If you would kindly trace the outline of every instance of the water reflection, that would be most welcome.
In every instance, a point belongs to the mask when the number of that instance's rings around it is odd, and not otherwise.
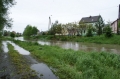
[[[57,78],[46,64],[37,62],[34,58],[30,56],[30,52],[22,48],[14,43],[10,41],[4,41],[2,42],[4,46],[3,45],[4,51],[4,52],[8,52],[9,51],[7,45],[7,43],[9,43],[13,45],[15,50],[16,50],[26,58],[29,62],[30,64],[31,62],[31,69],[35,70],[36,71],[39,78],[42,79],[58,79],[58,76]],[[6,56],[6,54],[4,58],[8,57]],[[41,75],[42,73],[42,77]]]
[[[38,78],[39,77],[42,79],[58,79],[52,72],[48,67],[48,66],[42,63],[38,63],[40,64],[34,64],[30,67],[38,73],[37,76],[38,74]]]
[[[7,46],[7,42],[5,41],[2,42],[3,46],[2,47],[4,52],[7,53],[9,51]]]
[[[120,45],[116,45],[104,44],[100,44],[90,43],[86,43],[72,42],[56,41],[43,41],[39,40],[38,43],[44,45],[56,45],[61,47],[65,49],[81,50],[84,51],[99,51],[97,52],[103,51],[110,52],[118,54],[120,54]],[[20,39],[18,37],[18,41],[19,40],[24,40],[22,36]]]
[[[17,50],[20,54],[25,55],[29,55],[30,53],[30,52],[22,48],[14,43],[10,41],[6,41],[13,45],[15,50]]]

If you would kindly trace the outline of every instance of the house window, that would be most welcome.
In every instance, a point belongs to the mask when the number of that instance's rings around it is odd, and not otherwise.
[[[92,20],[93,22],[93,19]]]
[[[84,23],[84,20],[83,21]]]

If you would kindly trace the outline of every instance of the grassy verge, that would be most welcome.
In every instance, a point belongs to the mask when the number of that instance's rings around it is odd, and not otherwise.
[[[21,56],[23,55],[20,55],[15,49],[14,51],[14,47],[10,44],[8,44],[9,53],[8,53],[10,57],[13,64],[13,66],[14,64],[17,72],[16,74],[22,77],[20,78],[23,79],[30,79],[35,77],[36,76],[36,72],[35,71],[30,69],[29,65],[28,65],[26,60]]]
[[[120,56],[115,54],[102,52],[90,52],[76,51],[69,49],[70,50],[63,49],[59,47],[55,46],[40,45],[37,43],[28,42],[14,41],[14,42],[27,50],[29,50],[33,56],[37,58],[39,60],[46,62],[48,65],[53,67],[57,69],[55,73],[61,78],[59,79],[120,79]]]
[[[119,38],[120,40],[120,35],[114,35],[114,36],[110,38],[106,38],[104,35],[91,37],[87,37],[73,36],[56,36],[56,37],[49,35],[51,36],[47,35],[42,35],[38,37],[40,38],[38,39],[45,40],[56,40],[65,41],[69,41],[82,42],[94,43],[103,44],[116,44],[120,45],[120,41]]]

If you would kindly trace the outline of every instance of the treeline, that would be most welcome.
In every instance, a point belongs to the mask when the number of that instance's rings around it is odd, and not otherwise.
[[[24,38],[28,39],[32,36],[36,36],[39,31],[37,28],[37,27],[29,25],[27,25],[23,33]]]
[[[57,35],[61,35],[76,36],[74,35],[81,36],[85,36],[90,37],[98,35],[99,36],[104,34],[106,38],[107,37],[112,37],[113,36],[111,26],[110,28],[110,23],[108,22],[109,23],[105,25],[103,20],[98,22],[97,22],[93,25],[94,24],[89,24],[78,22],[80,23],[74,23],[62,24],[57,22],[59,21],[55,21],[55,23],[53,23],[51,27],[48,31],[49,32],[44,33],[44,35],[55,35],[53,36]]]

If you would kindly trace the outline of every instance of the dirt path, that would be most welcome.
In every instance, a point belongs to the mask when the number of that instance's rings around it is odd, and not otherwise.
[[[1,52],[0,53],[0,79],[16,79],[15,76],[15,68],[14,67],[9,60],[9,57],[7,53]]]
[[[50,68],[45,64],[41,62],[35,61],[37,60],[33,58],[27,51],[22,48],[21,48],[15,44],[9,41],[9,43],[10,43],[15,47],[15,51],[16,49],[23,57],[27,62],[25,63],[29,64],[30,68],[36,72],[37,73],[37,77],[31,78],[32,79],[57,79],[59,78],[55,76],[52,72]],[[15,68],[13,64],[11,64],[10,58],[8,54],[6,50],[7,50],[8,50],[6,45],[7,43],[6,41],[6,44],[4,40],[4,48],[2,49],[7,49],[3,51],[6,51],[6,54],[5,52],[1,52],[0,55],[0,79],[21,79],[20,75],[16,73],[17,71],[16,72]]]

